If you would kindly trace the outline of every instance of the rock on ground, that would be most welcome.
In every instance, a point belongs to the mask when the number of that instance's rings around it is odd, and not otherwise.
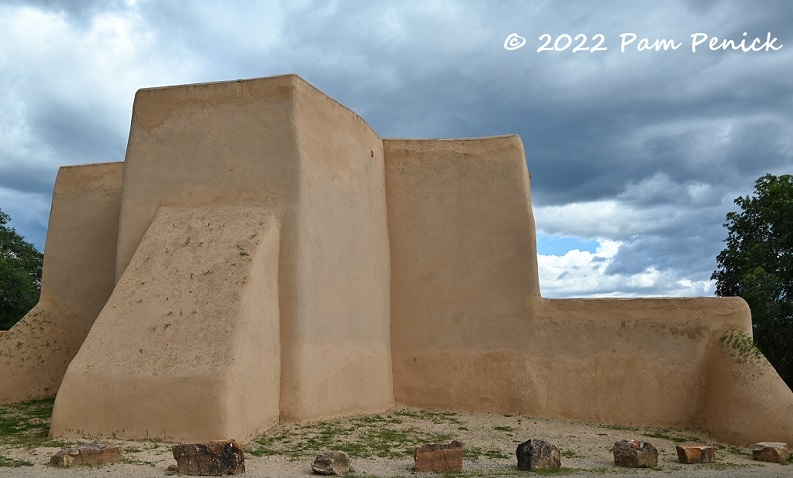
[[[173,455],[177,462],[177,470],[179,474],[190,475],[209,475],[214,476],[242,474],[245,470],[243,447],[234,440],[219,440],[202,443],[174,445],[172,449]]]
[[[547,470],[559,468],[561,465],[561,454],[559,449],[554,445],[542,440],[531,439],[518,445],[516,452],[518,464],[518,469],[528,471]]]
[[[623,440],[615,442],[613,450],[614,462],[616,466],[635,468],[651,468],[657,466],[658,458],[658,451],[654,446],[649,443],[635,440]]]
[[[87,465],[91,466],[121,462],[121,451],[119,446],[113,443],[101,442],[95,442],[74,447],[64,448],[51,457],[49,464],[53,466],[64,467],[80,466]]]
[[[449,445],[439,444],[424,445],[416,448],[414,454],[415,469],[420,472],[433,471],[462,471],[462,443],[453,440]]]
[[[785,463],[789,457],[789,450],[786,443],[778,442],[760,442],[755,445],[752,450],[752,457],[754,460],[777,463]]]
[[[344,452],[338,451],[327,451],[316,456],[312,464],[312,470],[316,473],[324,475],[342,475],[348,472],[350,468],[350,459]]]

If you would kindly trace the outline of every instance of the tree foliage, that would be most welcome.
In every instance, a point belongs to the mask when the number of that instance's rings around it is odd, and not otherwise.
[[[725,227],[729,230],[725,248],[717,257],[718,266],[712,277],[716,282],[716,294],[720,296],[740,296],[746,300],[752,312],[754,338],[758,346],[788,385],[793,389],[793,175],[776,176],[768,174],[756,180],[754,195],[736,198],[735,203],[741,211],[727,213]]]
[[[8,329],[18,321],[37,303],[40,294],[43,259],[42,253],[16,233],[14,229],[7,226],[10,217],[0,210],[0,330]]]

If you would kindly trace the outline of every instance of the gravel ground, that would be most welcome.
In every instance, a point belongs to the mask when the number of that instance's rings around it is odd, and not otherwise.
[[[452,476],[468,477],[537,476],[516,470],[515,448],[520,442],[530,439],[541,439],[557,445],[563,453],[562,463],[567,476],[586,477],[771,477],[793,477],[793,465],[768,464],[751,460],[750,450],[721,443],[701,432],[689,430],[614,426],[504,414],[430,411],[412,408],[397,408],[380,415],[369,415],[329,421],[276,425],[256,441],[246,444],[246,477],[312,477],[310,466],[314,455],[320,451],[354,445],[363,450],[352,461],[353,477],[430,477],[438,475],[414,472],[410,449],[430,436],[456,439],[464,444],[465,455],[463,472]],[[32,466],[0,467],[0,477],[162,477],[168,475],[167,467],[176,463],[171,454],[171,443],[164,441],[115,441],[122,446],[123,463],[88,468],[56,469],[46,464],[58,448],[23,449],[0,445],[0,458],[32,463]],[[635,439],[650,442],[659,450],[659,468],[650,470],[614,468],[611,448],[614,442],[622,439]],[[676,444],[709,445],[716,449],[717,462],[713,464],[685,465],[678,463],[675,448]],[[385,435],[398,437],[390,441],[380,439]]]

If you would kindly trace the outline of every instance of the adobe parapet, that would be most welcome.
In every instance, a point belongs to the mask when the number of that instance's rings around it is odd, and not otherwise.
[[[751,334],[750,312],[741,299],[543,299],[540,294],[529,176],[519,136],[445,140],[381,139],[360,117],[294,75],[259,79],[139,90],[135,100],[125,163],[62,170],[56,187],[45,258],[45,291],[41,304],[0,340],[0,359],[15,364],[13,345],[66,341],[80,352],[61,355],[38,345],[33,355],[58,359],[63,365],[28,370],[29,380],[20,382],[6,366],[0,376],[0,399],[7,402],[58,391],[51,427],[52,436],[168,437],[175,440],[246,439],[280,420],[300,420],[382,410],[395,404],[496,411],[627,424],[700,427],[736,444],[768,439],[793,442],[793,396],[765,359],[740,357],[723,338],[730,334]],[[80,240],[103,251],[95,267],[85,254],[71,252]],[[53,326],[41,332],[34,326],[43,306]],[[94,296],[75,288],[97,286]]]

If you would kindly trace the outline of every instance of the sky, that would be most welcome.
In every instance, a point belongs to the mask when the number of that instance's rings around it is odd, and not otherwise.
[[[454,138],[519,134],[525,146],[537,231],[541,292],[548,297],[711,296],[715,288],[710,278],[727,234],[723,224],[737,197],[752,194],[754,181],[763,174],[793,174],[793,2],[784,0],[548,1],[349,1],[3,0],[0,4],[0,208],[12,217],[11,226],[42,251],[55,179],[59,166],[124,160],[134,95],[139,88],[251,78],[296,73],[361,116],[381,137]]]

